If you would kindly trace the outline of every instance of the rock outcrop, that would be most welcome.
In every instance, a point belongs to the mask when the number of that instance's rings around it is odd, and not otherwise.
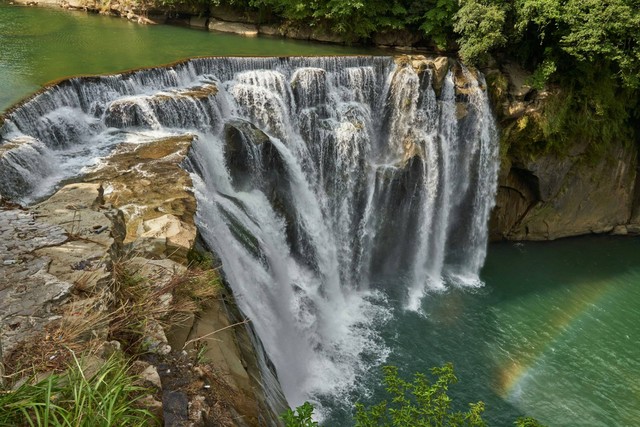
[[[640,212],[638,208],[640,189],[637,183],[638,151],[636,146],[617,142],[596,153],[583,141],[575,141],[562,153],[536,153],[533,149],[528,151],[526,145],[544,137],[536,132],[534,123],[539,120],[546,102],[553,94],[547,91],[536,91],[527,85],[527,73],[514,64],[507,64],[500,70],[487,70],[486,74],[502,133],[502,155],[497,198],[490,224],[491,240],[547,240],[593,233],[609,233],[624,234],[640,232]],[[517,141],[518,135],[526,135],[527,141]]]
[[[534,160],[524,161],[516,159],[508,159],[504,163],[491,225],[492,237],[496,239],[523,240],[552,240],[558,238],[593,233],[608,233],[620,226],[625,227],[630,224],[633,208],[637,155],[635,147],[613,146],[597,159],[589,158],[582,150],[576,149],[572,155],[560,157],[553,155],[542,156]],[[618,228],[617,233],[624,233],[622,228]]]
[[[113,309],[118,292],[114,287],[117,271],[124,261],[148,289],[155,310],[172,310],[176,283],[190,274],[187,266],[191,264],[198,239],[194,219],[196,204],[189,175],[181,166],[195,136],[187,135],[122,145],[95,171],[83,177],[84,182],[65,185],[47,200],[27,209],[5,203],[0,209],[0,363],[15,368],[29,357],[26,350],[40,339],[45,341],[41,347],[54,349],[56,337],[51,331],[86,328],[86,323],[97,318],[106,320],[91,325],[91,333],[85,337],[76,337],[81,347],[100,355],[130,345],[125,341],[112,341],[111,325],[118,319]],[[193,425],[273,426],[282,424],[277,415],[287,407],[281,392],[272,388],[268,397],[263,389],[262,350],[255,347],[256,341],[250,326],[235,306],[230,292],[224,291],[222,297],[211,300],[199,311],[193,311],[179,323],[165,327],[150,314],[143,331],[143,344],[148,352],[136,369],[143,382],[158,391],[146,401],[150,410],[162,413],[168,425]],[[206,362],[194,363],[196,353]]]

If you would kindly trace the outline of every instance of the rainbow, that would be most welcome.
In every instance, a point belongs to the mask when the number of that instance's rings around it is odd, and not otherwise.
[[[563,336],[613,288],[610,281],[601,281],[596,283],[581,284],[582,290],[578,296],[572,296],[569,304],[551,315],[548,321],[548,328],[545,341],[540,341],[531,349],[515,348],[508,352],[509,355],[517,355],[498,368],[497,377],[497,392],[503,399],[508,400],[514,396],[514,392],[522,387],[523,381],[532,374],[533,369],[549,352],[557,342],[562,341]]]

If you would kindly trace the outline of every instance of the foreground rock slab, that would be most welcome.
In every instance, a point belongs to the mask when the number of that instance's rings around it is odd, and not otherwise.
[[[124,262],[135,272],[134,281],[142,281],[154,297],[153,306],[161,312],[170,310],[176,283],[188,283],[189,256],[195,250],[197,235],[194,219],[196,203],[188,173],[181,168],[193,140],[193,134],[171,138],[161,138],[140,144],[124,144],[102,163],[101,168],[84,177],[84,182],[66,185],[46,200],[28,209],[6,203],[0,207],[0,368],[10,360],[29,360],[24,349],[33,347],[37,340],[47,340],[47,346],[53,346],[47,335],[55,323],[57,330],[70,325],[77,326],[102,316],[105,320],[87,333],[85,338],[100,358],[125,348],[127,343],[114,340],[109,335],[110,310],[118,293],[114,286],[114,265]],[[142,383],[154,385],[156,395],[147,399],[150,410],[165,416],[169,424],[197,426],[212,425],[246,426],[282,425],[276,414],[287,406],[283,399],[278,411],[272,407],[261,386],[261,374],[247,324],[228,313],[236,310],[231,295],[225,291],[224,298],[209,301],[203,312],[197,306],[182,325],[164,325],[159,321],[151,321],[145,327],[143,345],[147,348],[146,363],[139,373]],[[206,352],[206,364],[192,357],[204,342],[212,342]],[[177,328],[186,331],[176,341],[173,330]],[[223,333],[211,334],[221,328]]]

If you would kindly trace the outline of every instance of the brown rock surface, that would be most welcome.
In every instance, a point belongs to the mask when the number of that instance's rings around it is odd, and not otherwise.
[[[214,31],[237,34],[247,37],[254,37],[258,35],[258,29],[256,25],[252,24],[229,22],[211,19],[208,24],[208,30]]]
[[[635,234],[635,224],[640,224],[640,194],[636,174],[638,152],[636,147],[615,143],[597,153],[591,152],[586,141],[576,141],[562,153],[527,154],[526,146],[544,141],[544,135],[536,125],[540,120],[545,104],[553,93],[548,91],[536,91],[527,85],[528,74],[515,64],[507,64],[500,70],[494,69],[485,71],[502,133],[502,159],[496,203],[490,223],[491,240],[551,240],[564,237],[595,233]]]
[[[123,212],[126,226],[126,233],[123,243],[127,244],[135,241],[137,245],[144,247],[144,251],[150,255],[158,258],[169,257],[176,260],[186,260],[186,255],[195,241],[196,230],[193,218],[196,210],[195,198],[190,189],[192,184],[188,173],[179,167],[186,155],[194,136],[189,134],[170,138],[163,138],[146,143],[121,145],[105,162],[104,166],[85,177],[86,181],[102,183],[104,190],[104,203],[108,203]]]
[[[87,313],[109,309],[115,294],[110,288],[114,274],[110,266],[128,253],[127,266],[151,288],[155,306],[162,312],[174,302],[171,290],[177,277],[187,275],[188,254],[193,249],[197,233],[194,221],[196,206],[189,175],[180,166],[187,154],[194,136],[183,135],[175,137],[122,145],[96,170],[85,177],[86,182],[66,185],[48,199],[28,210],[6,205],[0,208],[0,357],[7,357],[31,338],[42,335],[52,325],[78,324]],[[183,343],[172,349],[160,321],[150,321],[144,328],[144,341],[150,358],[156,361],[140,370],[141,377],[156,386],[161,385],[162,402],[185,416],[181,421],[189,425],[227,425],[250,426],[281,424],[262,387],[262,380],[254,348],[245,325],[233,326],[235,322],[222,301],[212,301],[205,311],[191,313]],[[200,341],[201,337],[212,342],[205,355],[211,362],[203,375],[197,374],[193,363],[182,349],[186,340]],[[186,392],[171,388],[171,381],[165,386],[166,375],[174,368],[181,376],[179,382]],[[160,408],[158,399],[149,396],[150,409],[174,420],[170,407]],[[106,330],[94,330],[86,339],[102,339],[104,348],[112,346]],[[210,333],[222,329],[212,340]],[[158,366],[168,366],[163,372]],[[229,393],[220,393],[228,387]]]

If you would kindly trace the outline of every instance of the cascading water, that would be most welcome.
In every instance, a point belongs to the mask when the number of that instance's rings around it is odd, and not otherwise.
[[[389,317],[384,295],[401,295],[409,309],[418,310],[426,291],[450,284],[476,285],[486,250],[488,216],[494,202],[498,163],[496,133],[482,79],[456,63],[444,74],[396,64],[391,57],[198,59],[163,69],[144,70],[120,76],[73,79],[49,89],[10,113],[0,131],[0,193],[28,204],[49,191],[62,179],[77,175],[119,143],[140,143],[155,137],[187,133],[197,135],[185,167],[191,171],[198,203],[197,220],[202,237],[221,258],[225,275],[243,312],[249,317],[274,364],[289,403],[296,405],[314,395],[333,394],[348,390],[365,369],[384,360],[387,350],[375,329]],[[380,288],[381,277],[403,277],[393,283],[408,283],[403,290]]]

